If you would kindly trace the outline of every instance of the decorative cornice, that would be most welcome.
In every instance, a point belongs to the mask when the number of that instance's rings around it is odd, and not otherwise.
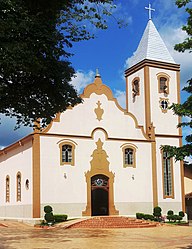
[[[134,65],[126,70],[125,71],[125,77],[127,77],[137,71],[141,69],[145,66],[153,67],[162,69],[166,69],[176,71],[180,71],[180,65],[178,64],[169,63],[157,61],[146,59],[143,60],[135,65]]]
[[[104,84],[102,82],[101,77],[96,76],[95,79],[95,81],[91,84],[90,84],[87,86],[85,88],[82,95],[79,96],[82,98],[89,98],[92,93],[96,93],[98,95],[105,94],[107,96],[108,100],[112,100],[114,99],[113,94],[110,88]]]

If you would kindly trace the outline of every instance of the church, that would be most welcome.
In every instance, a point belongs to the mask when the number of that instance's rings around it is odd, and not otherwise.
[[[160,149],[162,145],[170,145],[179,146],[183,143],[181,129],[176,127],[180,119],[169,109],[170,103],[180,103],[180,67],[171,56],[150,17],[137,49],[132,58],[130,67],[125,71],[126,89],[126,109],[122,108],[114,97],[110,88],[104,84],[98,70],[94,81],[86,86],[81,96],[83,103],[69,108],[63,113],[58,113],[53,121],[42,131],[37,130],[0,151],[0,217],[39,218],[44,216],[43,206],[52,205],[55,214],[66,214],[70,217],[76,217],[102,215],[122,215],[135,216],[136,212],[152,213],[155,206],[160,206],[164,215],[170,209],[177,213],[181,210],[185,211],[184,171],[182,162],[176,161]]]

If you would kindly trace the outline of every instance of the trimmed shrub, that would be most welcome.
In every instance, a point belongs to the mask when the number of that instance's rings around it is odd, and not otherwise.
[[[180,221],[184,218],[182,216],[178,215],[177,218],[177,219],[180,224]]]
[[[173,215],[174,215],[174,212],[171,210],[170,209],[167,213],[168,216]]]
[[[51,213],[53,210],[51,206],[48,205],[44,207],[44,212],[47,213]]]
[[[144,213],[136,213],[136,218],[139,219],[143,219],[145,215]]]
[[[180,217],[181,215],[182,219],[185,215],[186,214],[182,211],[180,211],[179,214]]]
[[[55,222],[62,222],[67,220],[68,216],[64,214],[58,214],[54,215],[54,218]]]
[[[154,216],[150,214],[145,214],[144,217],[145,220],[152,220],[150,221],[154,220]]]
[[[175,219],[173,217],[174,215],[173,214],[171,215],[167,215],[167,220],[168,218],[169,222]]]
[[[156,219],[155,220],[157,219],[157,221],[160,221],[161,213],[162,209],[158,206],[157,206],[153,208],[155,209],[154,210],[153,214]]]
[[[46,213],[44,217],[47,223],[54,223],[54,217],[52,212],[48,213]]]
[[[178,219],[179,221],[179,215],[173,215],[173,220],[175,223]]]

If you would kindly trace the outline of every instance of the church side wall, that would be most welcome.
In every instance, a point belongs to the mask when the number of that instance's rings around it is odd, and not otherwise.
[[[137,148],[136,157],[136,168],[123,168],[123,162],[122,145],[126,142],[115,140],[105,140],[105,134],[100,131],[97,131],[93,139],[84,138],[74,138],[54,136],[41,136],[41,216],[45,215],[42,208],[46,205],[50,205],[54,208],[54,213],[65,213],[72,217],[82,216],[82,211],[86,210],[87,200],[87,186],[85,174],[90,168],[91,155],[97,147],[95,143],[96,143],[100,137],[103,143],[103,148],[106,152],[108,156],[107,160],[109,161],[109,170],[115,174],[114,183],[114,200],[116,208],[120,214],[133,215],[137,212],[142,212],[151,213],[153,208],[152,191],[151,151],[151,143],[133,142],[133,143]],[[76,144],[75,149],[75,162],[74,166],[66,165],[60,165],[60,156],[59,143],[65,139],[68,139]]]
[[[162,213],[166,214],[168,210],[172,210],[176,213],[183,210],[182,209],[182,194],[181,177],[180,162],[175,162],[173,158],[173,178],[174,194],[174,198],[164,198],[163,191],[163,174],[162,155],[160,150],[160,146],[163,145],[170,145],[179,146],[179,139],[175,138],[168,138],[164,137],[166,138],[157,138],[156,140],[157,160],[157,171],[158,191],[158,204],[162,209]]]
[[[10,150],[5,154],[0,157],[0,213],[0,217],[13,217],[28,218],[32,217],[32,144],[33,143],[29,142],[14,149]],[[17,186],[16,177],[19,171],[21,175],[21,201],[17,201],[17,189],[16,191]],[[10,182],[10,201],[6,203],[6,177],[9,176]],[[29,181],[29,189],[26,188],[26,182],[27,178]]]

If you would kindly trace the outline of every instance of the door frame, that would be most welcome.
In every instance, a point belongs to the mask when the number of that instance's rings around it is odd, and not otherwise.
[[[107,170],[104,172],[101,171],[101,172],[93,170],[89,171],[88,170],[86,174],[85,172],[86,181],[87,185],[87,203],[85,211],[82,212],[82,215],[85,216],[90,216],[92,215],[91,202],[91,182],[91,178],[96,175],[104,175],[108,177],[108,181],[109,189],[108,195],[109,201],[108,199],[109,211],[109,215],[119,215],[119,211],[117,210],[116,209],[114,203],[114,180],[115,174],[112,173]]]

